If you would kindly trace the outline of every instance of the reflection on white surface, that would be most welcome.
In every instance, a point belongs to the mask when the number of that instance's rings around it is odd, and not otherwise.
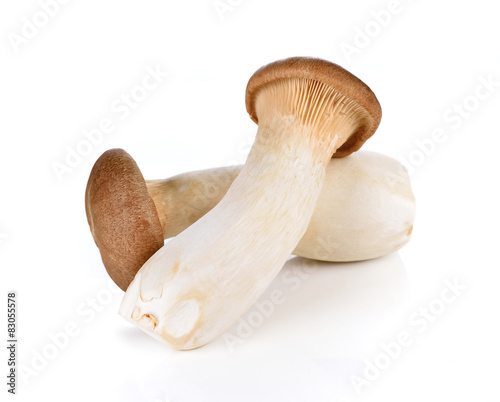
[[[350,263],[329,263],[313,261],[298,257],[290,259],[263,296],[240,320],[215,342],[201,348],[186,352],[179,352],[157,342],[147,340],[148,336],[135,328],[118,334],[135,348],[144,347],[145,353],[165,353],[165,359],[157,367],[145,367],[140,377],[128,380],[117,388],[117,401],[136,401],[138,395],[148,401],[207,401],[236,400],[241,401],[274,400],[268,393],[270,388],[277,392],[276,400],[298,401],[303,400],[325,401],[342,395],[346,397],[355,396],[348,377],[358,371],[364,357],[374,348],[374,333],[382,329],[384,320],[400,313],[408,302],[409,284],[401,257],[397,254],[369,261]]]

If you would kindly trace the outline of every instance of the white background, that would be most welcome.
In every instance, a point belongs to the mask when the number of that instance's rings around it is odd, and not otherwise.
[[[31,370],[18,378],[17,397],[10,397],[2,385],[1,400],[40,401],[423,401],[499,401],[500,354],[499,185],[500,30],[498,2],[491,0],[459,1],[402,0],[383,28],[373,13],[388,9],[389,1],[306,1],[222,0],[220,4],[232,4],[220,17],[212,1],[69,1],[45,21],[38,2],[23,0],[0,5],[0,25],[4,35],[0,47],[0,172],[2,193],[0,199],[1,339],[4,343],[7,291],[18,292],[18,363]],[[257,128],[245,111],[244,96],[247,80],[257,68],[274,60],[299,55],[320,57],[339,63],[366,82],[376,94],[384,110],[380,128],[364,148],[414,162],[411,175],[418,210],[411,243],[400,252],[377,260],[347,264],[315,264],[300,258],[291,259],[271,287],[283,290],[286,300],[241,343],[231,348],[223,338],[191,352],[176,352],[149,337],[116,315],[122,293],[111,286],[87,225],[84,209],[84,190],[91,167],[101,153],[116,146],[126,149],[136,160],[146,178],[161,178],[187,171],[244,162]],[[69,148],[75,149],[85,138],[82,131],[97,128],[101,119],[111,119],[117,126],[59,181],[53,169],[54,162],[65,163]],[[113,102],[142,82],[148,66],[170,72],[124,120],[111,108]],[[350,380],[383,353],[383,345],[395,340],[401,331],[409,332],[412,341],[357,393]],[[413,315],[439,298],[447,280],[465,287],[455,301],[421,327],[410,324]],[[45,25],[22,43],[14,44],[27,20]],[[53,339],[69,326],[77,333],[55,350]],[[483,101],[472,98],[483,80],[492,80],[498,84],[480,92]],[[6,384],[7,356],[2,344],[2,383]],[[453,108],[465,103],[468,113],[459,119]],[[438,144],[429,142],[437,128],[443,131]],[[359,46],[350,56],[343,48],[356,42]],[[419,151],[418,140],[427,145],[427,156]],[[360,30],[370,31],[362,44]],[[303,273],[311,266],[317,268],[307,276]],[[39,355],[49,355],[44,364]]]

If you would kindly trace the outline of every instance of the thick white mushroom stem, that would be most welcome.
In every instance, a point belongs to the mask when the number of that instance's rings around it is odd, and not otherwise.
[[[257,99],[256,108],[259,119],[259,127],[256,139],[245,165],[220,203],[207,214],[163,247],[145,263],[128,288],[119,313],[156,338],[178,349],[192,349],[210,342],[238,319],[259,297],[275,277],[305,232],[312,214],[324,180],[326,166],[335,150],[364,123],[364,110],[331,88],[316,81],[303,79],[290,79],[272,83],[263,88]]]

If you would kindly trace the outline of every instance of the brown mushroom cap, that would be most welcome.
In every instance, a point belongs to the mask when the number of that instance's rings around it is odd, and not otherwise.
[[[137,272],[148,259],[164,245],[163,230],[155,205],[147,190],[145,181],[135,161],[128,153],[121,149],[112,149],[105,152],[96,162],[92,170],[86,187],[85,202],[87,218],[94,239],[100,251],[102,260],[107,271],[111,278],[121,289],[125,291]]]
[[[358,150],[363,144],[376,130],[380,122],[382,113],[380,105],[375,95],[366,84],[343,68],[336,64],[321,59],[302,57],[294,57],[271,63],[257,70],[249,80],[246,90],[246,108],[252,120],[258,124],[258,118],[255,107],[258,94],[263,87],[277,80],[294,79],[302,79],[315,80],[331,87],[344,96],[355,102],[366,111],[369,118],[364,120],[364,124],[359,127],[335,153],[333,157],[344,157]]]

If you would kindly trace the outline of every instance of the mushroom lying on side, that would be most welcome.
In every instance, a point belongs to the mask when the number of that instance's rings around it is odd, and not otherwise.
[[[130,155],[121,149],[113,149],[105,152],[97,161],[88,181],[86,203],[87,218],[96,243],[100,249],[104,264],[110,276],[121,289],[126,289],[140,268],[154,252],[163,246],[155,217],[157,209],[165,239],[176,236],[211,210],[222,198],[243,167],[235,166],[185,173],[167,179],[146,181],[146,188],[139,169]],[[415,203],[408,174],[404,166],[392,158],[373,152],[361,151],[344,158],[333,158],[328,164],[324,183],[308,228],[292,254],[327,261],[356,261],[379,257],[396,251],[409,241],[415,215]],[[134,201],[139,199],[146,200],[141,210]],[[149,195],[156,206],[156,210],[152,208]],[[130,214],[135,214],[134,219],[130,219]],[[145,243],[138,245],[137,239]]]
[[[248,82],[246,102],[249,114],[259,125],[257,136],[246,163],[222,200],[208,213],[157,251],[141,268],[126,291],[119,313],[155,338],[183,350],[199,347],[211,341],[237,320],[261,295],[275,277],[306,231],[323,184],[327,166],[334,153],[345,156],[359,149],[364,141],[371,136],[378,126],[381,116],[380,106],[375,96],[363,82],[337,65],[319,59],[293,58],[273,63],[257,71]]]

